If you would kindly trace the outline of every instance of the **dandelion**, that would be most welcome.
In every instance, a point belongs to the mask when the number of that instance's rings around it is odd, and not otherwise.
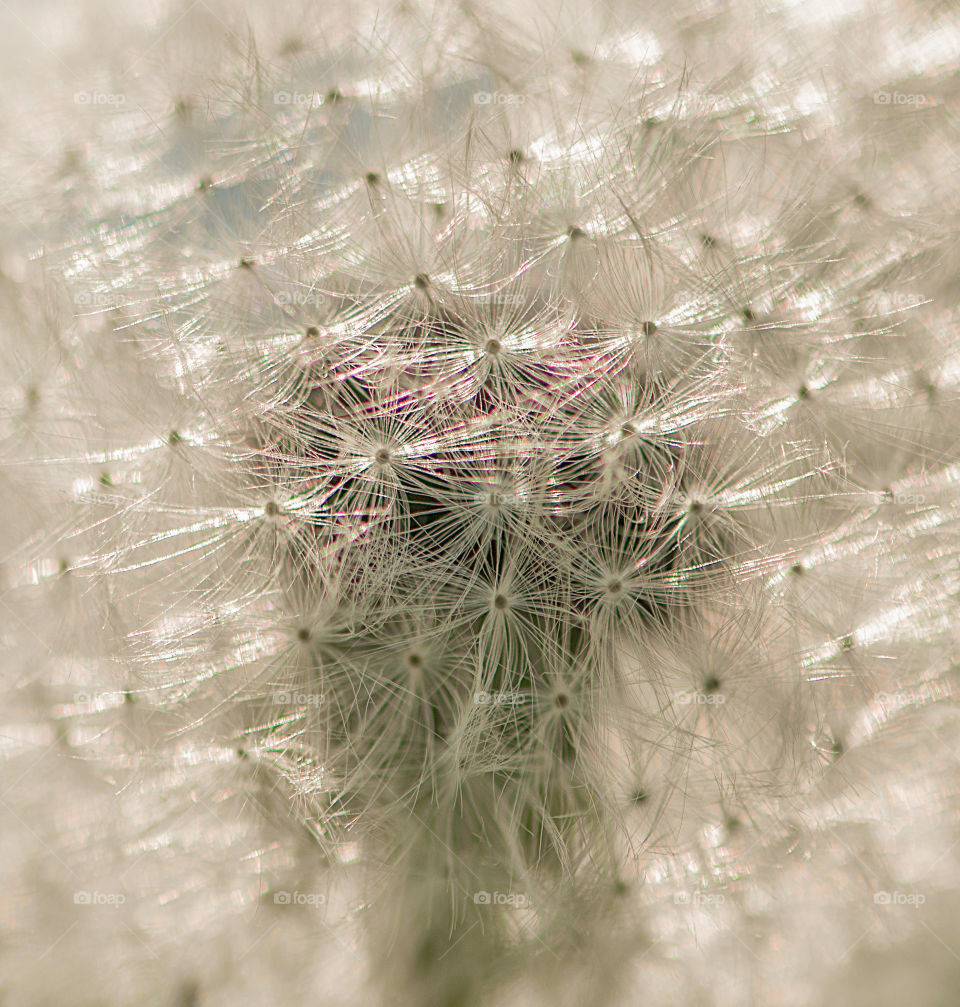
[[[113,1003],[302,1000],[404,1004],[611,1003],[720,1003],[723,997],[816,1004],[873,972],[878,949],[934,995],[949,988],[956,831],[957,376],[954,189],[947,61],[958,28],[950,11],[801,10],[796,5],[651,14],[581,3],[569,9],[334,5],[318,22],[251,2],[240,12],[169,9],[156,24],[125,10],[119,35],[142,55],[66,107],[45,81],[46,118],[10,109],[3,203],[21,208],[0,225],[0,340],[9,363],[0,386],[3,660],[9,703],[3,733],[8,952],[0,967],[13,998]],[[101,81],[113,60],[98,50],[63,49],[64,63]],[[904,91],[907,68],[929,102],[864,99]],[[61,150],[68,120],[83,148]],[[846,53],[821,71],[841,32]]]

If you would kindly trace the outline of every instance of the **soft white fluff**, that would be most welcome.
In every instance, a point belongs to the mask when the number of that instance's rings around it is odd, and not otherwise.
[[[650,1004],[945,1004],[959,984],[958,725],[955,702],[960,578],[956,112],[960,24],[950,7],[930,4],[440,5],[351,3],[287,9],[252,2],[6,9],[0,252],[2,588],[4,682],[0,982],[12,1004]]]

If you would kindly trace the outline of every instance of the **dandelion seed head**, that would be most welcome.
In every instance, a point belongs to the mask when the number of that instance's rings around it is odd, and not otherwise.
[[[127,113],[100,118],[44,186],[3,237],[29,248],[0,277],[0,332],[13,374],[0,391],[4,451],[0,496],[14,515],[0,575],[15,675],[37,675],[39,700],[15,677],[4,751],[99,773],[128,823],[100,852],[163,850],[152,871],[216,848],[218,865],[241,864],[228,896],[201,906],[188,867],[169,883],[169,914],[136,908],[164,937],[193,917],[211,924],[320,865],[330,915],[275,907],[265,956],[305,937],[360,939],[395,1003],[480,1003],[529,998],[553,949],[560,978],[587,959],[612,1002],[618,961],[650,971],[653,1001],[673,981],[651,946],[697,981],[696,950],[671,894],[725,890],[727,911],[766,898],[763,921],[811,906],[841,934],[847,917],[801,880],[805,854],[841,858],[840,821],[885,822],[896,788],[922,787],[946,832],[949,781],[894,783],[916,731],[897,703],[946,718],[954,690],[957,513],[953,185],[929,151],[949,133],[940,112],[863,100],[865,65],[810,77],[826,37],[793,11],[653,12],[640,28],[631,12],[435,11],[407,4],[328,16],[321,41],[282,10],[251,20],[251,60],[237,61],[234,23],[197,9],[162,28],[162,115],[144,77],[125,75]],[[94,799],[39,830],[59,855],[100,833]],[[869,80],[905,79],[880,28]],[[804,978],[808,945],[789,941],[776,968]],[[219,59],[167,60],[192,35]],[[936,61],[909,51],[942,92],[945,43]],[[777,1000],[762,969],[750,993]],[[16,141],[2,155],[13,165],[31,145]],[[73,686],[86,676],[103,694],[90,698]],[[184,825],[177,802],[205,817]]]

